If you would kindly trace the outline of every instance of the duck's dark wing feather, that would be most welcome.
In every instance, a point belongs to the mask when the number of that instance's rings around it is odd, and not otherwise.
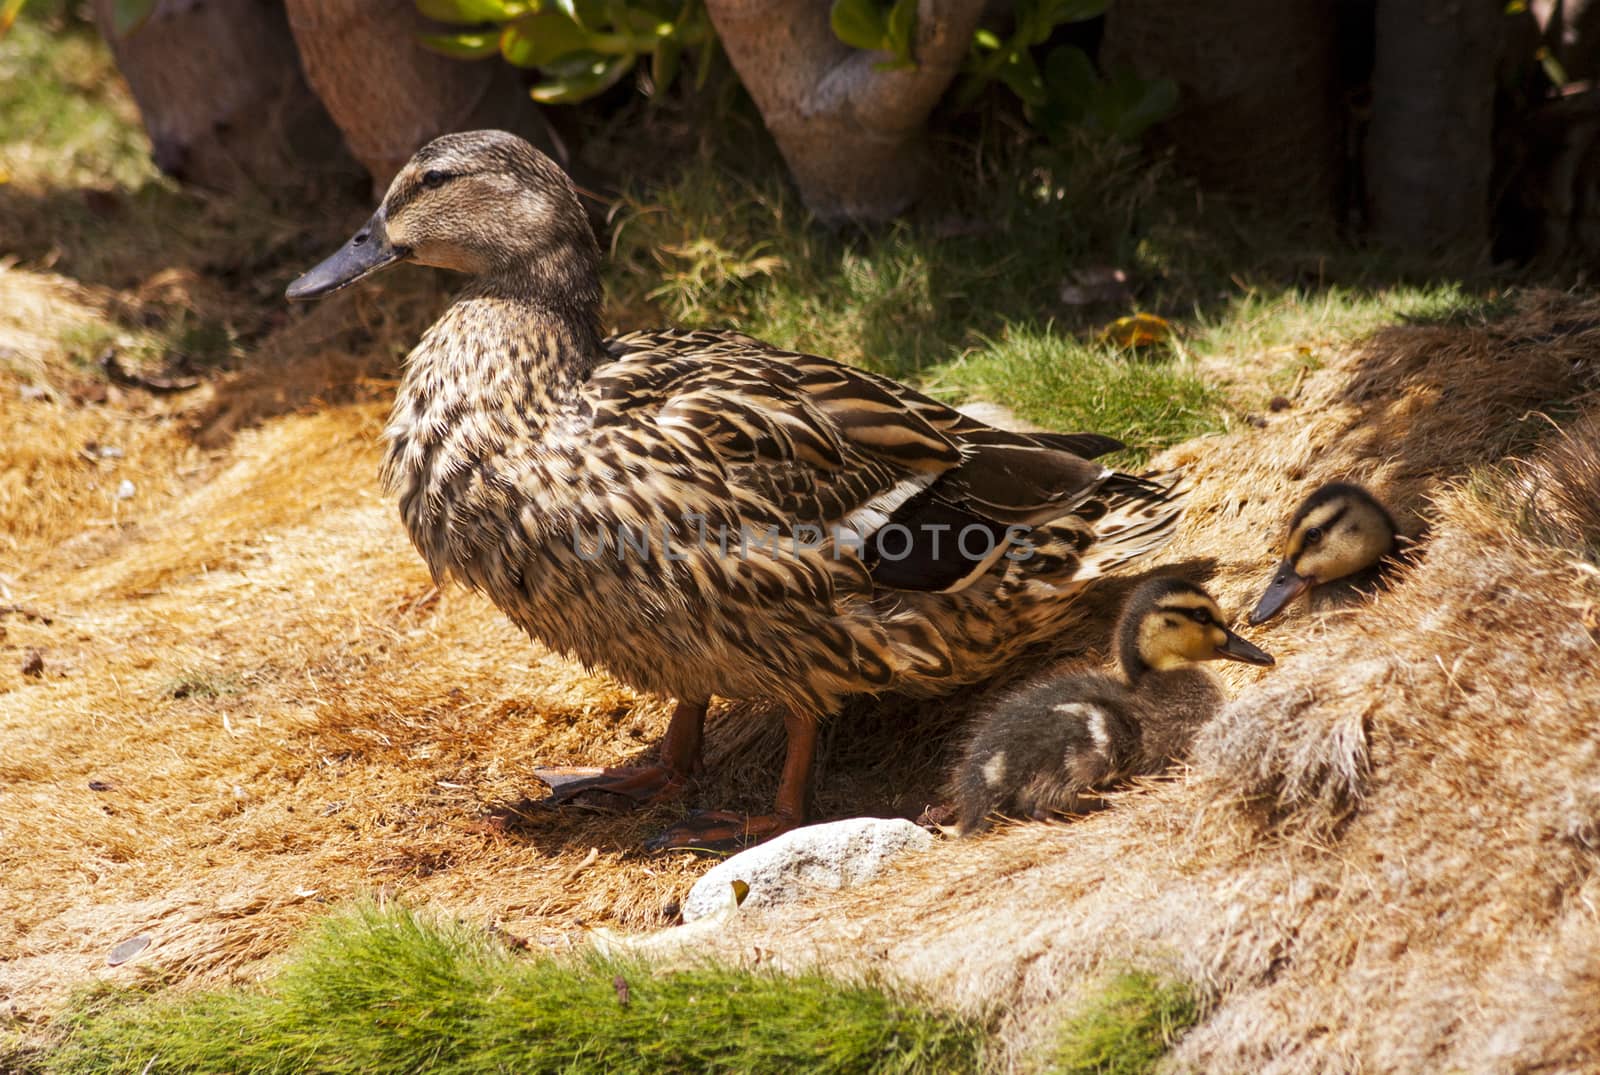
[[[630,334],[607,341],[613,360],[597,368],[586,389],[598,424],[648,422],[671,437],[695,465],[717,468],[731,489],[768,505],[787,522],[850,531],[865,544],[864,558],[879,584],[907,589],[942,590],[982,573],[999,555],[976,533],[963,550],[955,535],[973,525],[1000,538],[1009,526],[1037,524],[1061,517],[1100,487],[1112,473],[1066,447],[1076,442],[1091,450],[1105,450],[1117,442],[1094,435],[1028,435],[995,429],[889,379],[821,357],[781,351],[739,334],[679,331]],[[872,538],[892,523],[909,530],[914,543],[899,557],[879,553]]]

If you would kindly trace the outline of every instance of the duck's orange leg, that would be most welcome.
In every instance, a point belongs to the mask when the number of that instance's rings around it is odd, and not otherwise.
[[[561,767],[536,769],[534,775],[551,788],[552,794],[542,802],[547,805],[558,805],[590,792],[623,797],[641,805],[666,800],[683,793],[693,777],[703,769],[703,723],[708,703],[680,701],[675,709],[667,730],[660,743],[660,761],[655,765],[598,768],[594,767]]]
[[[805,819],[818,724],[814,718],[790,714],[785,717],[787,743],[785,759],[773,814],[751,816],[725,811],[701,811],[662,832],[646,844],[646,850],[685,849],[713,852],[735,851],[799,826]]]

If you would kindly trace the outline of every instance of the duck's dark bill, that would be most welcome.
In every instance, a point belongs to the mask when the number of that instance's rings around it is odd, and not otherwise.
[[[1286,605],[1310,586],[1310,580],[1298,575],[1286,560],[1278,568],[1270,584],[1249,618],[1249,623],[1253,626],[1263,623],[1282,610]]]
[[[292,302],[318,298],[335,292],[409,255],[409,250],[393,246],[388,239],[385,222],[381,210],[338,251],[298,278],[286,290],[286,298]]]
[[[1275,661],[1272,656],[1231,631],[1227,631],[1227,641],[1218,650],[1219,655],[1229,659],[1257,665],[1268,666],[1274,665]]]

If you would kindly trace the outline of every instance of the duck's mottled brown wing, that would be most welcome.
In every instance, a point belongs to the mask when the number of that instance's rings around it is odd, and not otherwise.
[[[625,335],[608,342],[614,360],[598,369],[587,387],[597,423],[648,422],[664,432],[698,465],[717,468],[730,486],[767,504],[786,521],[849,530],[868,544],[867,562],[880,585],[934,591],[965,584],[999,558],[989,541],[969,545],[984,554],[968,556],[950,536],[975,525],[1002,540],[1008,527],[1058,519],[1095,491],[1112,472],[1055,443],[990,427],[896,382],[825,358],[778,350],[736,333],[669,332]],[[911,545],[896,545],[897,556],[873,556],[872,536],[893,523],[911,535]]]

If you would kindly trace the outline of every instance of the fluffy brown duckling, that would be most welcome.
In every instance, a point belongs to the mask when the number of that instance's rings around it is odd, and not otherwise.
[[[1398,553],[1402,539],[1390,511],[1368,490],[1357,484],[1337,482],[1320,486],[1303,501],[1291,517],[1282,560],[1248,621],[1256,626],[1272,618],[1302,593],[1339,580],[1358,586],[1371,581],[1384,564]]]
[[[953,778],[958,830],[965,835],[981,830],[992,813],[1042,820],[1050,815],[1080,813],[1099,804],[1098,792],[1133,776],[1158,772],[1186,752],[1196,730],[1226,699],[1218,679],[1196,662],[1225,659],[1270,666],[1274,658],[1230,630],[1218,605],[1202,588],[1186,580],[1167,577],[1143,582],[1126,600],[1113,635],[1121,674],[1056,672],[1007,694],[979,717]]]
[[[599,247],[571,182],[557,165],[521,139],[501,131],[446,134],[423,147],[397,174],[376,213],[342,248],[289,286],[289,299],[316,299],[405,261],[461,272],[468,284],[409,354],[388,427],[384,475],[411,539],[438,579],[452,578],[484,594],[534,639],[643,691],[679,700],[653,766],[541,769],[555,803],[593,792],[648,803],[682,794],[703,766],[702,725],[710,697],[772,701],[784,707],[788,746],[772,813],[754,816],[707,811],[653,840],[653,847],[731,848],[803,822],[817,728],[855,693],[939,694],[992,675],[1022,650],[1079,616],[1071,598],[1093,579],[1164,545],[1183,506],[1174,489],[1086,459],[1116,443],[1098,435],[1017,434],[989,426],[893,380],[823,357],[786,351],[734,331],[656,331],[603,335]]]

